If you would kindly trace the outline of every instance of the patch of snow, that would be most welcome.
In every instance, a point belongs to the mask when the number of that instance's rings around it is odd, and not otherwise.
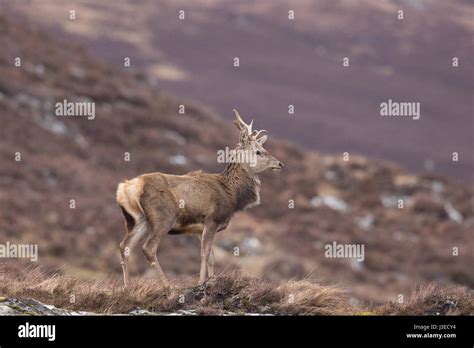
[[[78,66],[72,66],[69,70],[71,75],[76,78],[81,79],[83,79],[85,76],[85,70],[82,68]]]
[[[363,269],[363,262],[360,262],[356,259],[358,258],[351,258],[350,260],[350,264],[351,268],[355,271],[359,271]]]
[[[460,224],[463,222],[463,217],[461,213],[453,207],[451,203],[448,202],[445,206],[446,214],[447,212],[448,216],[451,220],[456,222]]]
[[[443,192],[444,188],[444,186],[442,182],[437,181],[433,181],[431,184],[431,189],[434,193],[438,193],[438,194]]]
[[[244,313],[244,316],[275,316],[274,314],[268,313]],[[230,315],[234,315],[233,313]]]
[[[185,145],[186,143],[186,139],[182,136],[176,132],[172,131],[166,131],[164,134],[165,137],[175,142],[176,144],[181,145]]]
[[[361,229],[368,230],[372,228],[375,220],[375,218],[373,214],[367,214],[361,217],[356,217],[355,220],[356,223]]]
[[[32,109],[39,110],[41,106],[41,102],[40,99],[34,96],[28,94],[22,93],[20,93],[15,96],[15,100],[22,106],[26,106],[31,108]]]
[[[42,64],[35,64],[37,65],[29,64],[25,64],[25,70],[30,73],[34,74],[41,77],[42,76],[44,75],[45,71],[45,66]]]
[[[77,134],[74,139],[77,144],[83,148],[86,148],[89,144],[85,137],[81,134]]]
[[[96,228],[93,226],[89,226],[85,229],[85,233],[89,235],[95,235],[96,233]]]
[[[397,195],[383,194],[380,196],[380,200],[382,204],[385,208],[394,208],[398,207],[398,201],[403,199],[404,205],[408,204],[411,200],[410,196],[403,195],[399,196]]]
[[[64,122],[51,116],[51,115],[46,114],[39,120],[38,124],[43,128],[55,134],[60,135],[64,135],[68,133],[68,129]]]
[[[333,181],[337,179],[337,173],[335,171],[331,170],[327,170],[324,174],[324,178],[330,181]]]
[[[35,73],[40,76],[44,75],[45,71],[45,68],[43,64],[37,64],[39,65],[35,65],[34,70]]]
[[[191,310],[178,310],[178,311],[171,313],[167,314],[170,316],[195,316],[198,314],[195,311]]]
[[[187,162],[188,161],[186,157],[182,155],[176,155],[169,158],[169,160],[170,164],[177,165],[185,165]]]
[[[316,196],[311,199],[311,205],[315,207],[326,206],[334,210],[342,212],[346,212],[350,209],[349,208],[348,204],[342,200],[334,196],[327,195],[324,195],[320,196]]]
[[[252,254],[256,254],[260,251],[261,247],[261,243],[258,239],[254,237],[250,237],[250,238],[247,237],[243,239],[242,244],[242,250],[246,253]]]
[[[145,309],[142,309],[138,308],[129,312],[130,315],[157,315],[157,313],[151,312]]]

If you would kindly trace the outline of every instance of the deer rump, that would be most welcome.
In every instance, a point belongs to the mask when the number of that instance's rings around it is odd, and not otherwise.
[[[136,223],[141,217],[145,215],[143,208],[140,203],[140,198],[143,192],[143,181],[136,178],[131,180],[127,180],[124,182],[119,184],[117,190],[116,198],[117,202],[121,207],[127,221],[128,223],[130,215]]]

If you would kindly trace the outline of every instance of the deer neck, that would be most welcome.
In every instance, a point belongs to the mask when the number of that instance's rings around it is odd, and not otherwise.
[[[238,163],[230,163],[222,174],[224,185],[232,201],[234,202],[236,211],[251,207],[260,204],[260,181],[258,176],[251,174],[245,167]]]

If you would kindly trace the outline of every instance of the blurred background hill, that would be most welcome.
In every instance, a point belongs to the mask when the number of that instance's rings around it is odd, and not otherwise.
[[[283,2],[240,2],[232,7],[223,2],[136,2],[117,1],[113,6],[85,1],[74,2],[77,20],[69,21],[70,3],[40,1],[0,2],[0,237],[2,242],[39,243],[40,263],[85,278],[120,272],[117,246],[124,233],[122,217],[114,199],[117,182],[146,172],[161,171],[180,174],[197,169],[219,172],[223,167],[216,163],[216,150],[237,143],[237,133],[230,121],[232,107],[237,107],[245,117],[254,116],[256,128],[270,129],[269,151],[285,163],[285,171],[262,175],[262,206],[237,214],[226,231],[217,235],[217,265],[219,269],[236,267],[261,278],[280,281],[307,278],[348,287],[352,298],[367,301],[393,300],[416,285],[434,281],[446,285],[459,284],[474,287],[474,235],[473,190],[469,178],[472,173],[472,65],[467,63],[472,49],[472,6],[465,2],[401,1],[407,12],[403,27],[394,17],[395,2],[366,1],[357,9],[348,2],[294,2],[294,8],[301,21],[289,22]],[[198,238],[169,236],[160,247],[158,256],[168,276],[178,279],[198,274]],[[422,120],[380,120],[378,105],[389,97],[422,101]],[[96,102],[96,119],[54,117],[54,104],[64,99]],[[325,243],[364,243],[365,262],[324,258]],[[133,275],[147,275],[148,266],[138,250],[133,256]],[[10,260],[1,267],[19,271],[28,263]],[[177,8],[188,10],[186,26],[176,20]],[[347,55],[351,57],[351,68],[343,72],[338,60]],[[422,171],[425,160],[435,161],[433,173]],[[460,69],[452,71],[451,56],[460,57]],[[233,56],[241,57],[241,70],[232,69]],[[452,163],[451,152],[459,150],[461,162]],[[295,104],[296,116],[286,115],[289,103]],[[132,69],[123,67],[123,57],[131,57]],[[14,57],[22,57],[22,68],[14,67]],[[186,115],[178,115],[179,104],[186,104]],[[342,161],[343,150],[351,153],[349,162]],[[404,199],[405,208],[397,209],[397,199]],[[22,162],[15,162],[15,152],[21,152]],[[124,161],[124,152],[130,152],[131,162]],[[68,207],[71,199],[76,200],[76,209]],[[240,256],[234,256],[234,247],[240,247]],[[459,256],[453,256],[453,247],[459,247]]]
[[[474,68],[472,64],[474,24],[474,7],[471,1],[407,0],[310,0],[278,1],[159,0],[121,0],[110,3],[91,0],[77,1],[3,1],[3,10],[53,34],[83,44],[107,62],[122,66],[124,57],[131,57],[132,68],[155,80],[163,89],[208,105],[226,119],[233,117],[229,111],[238,106],[243,113],[257,118],[274,134],[309,148],[328,153],[357,152],[378,158],[397,161],[410,169],[418,171],[428,170],[472,181],[474,171],[473,138],[474,127],[472,94],[474,90]],[[416,101],[421,103],[421,121],[380,118],[379,104],[390,99],[402,101]],[[451,155],[456,150],[462,160],[453,166]],[[67,16],[72,8],[77,14],[76,20],[70,21]],[[240,68],[233,68],[233,57],[240,57]],[[342,68],[343,57],[349,57],[350,68]],[[397,20],[397,10],[404,10],[404,20]],[[459,58],[459,67],[452,68],[452,57]],[[288,115],[289,104],[295,105],[295,115]],[[185,20],[178,20],[179,10],[185,11]],[[295,14],[295,20],[287,19],[290,8]]]

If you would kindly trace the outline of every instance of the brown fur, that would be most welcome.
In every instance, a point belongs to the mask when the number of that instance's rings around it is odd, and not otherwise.
[[[283,165],[276,159],[267,153],[262,145],[267,136],[259,139],[247,124],[238,117],[236,123],[241,131],[239,150],[259,154],[255,164],[231,163],[221,174],[212,174],[196,171],[181,176],[159,173],[145,174],[119,184],[117,191],[117,201],[125,215],[127,234],[120,245],[125,286],[128,284],[128,258],[135,245],[140,241],[146,238],[143,248],[145,256],[163,283],[168,284],[156,257],[156,251],[165,234],[195,234],[201,237],[201,262],[200,283],[204,282],[212,274],[213,264],[212,242],[215,234],[225,229],[235,212],[259,204],[260,200],[259,192],[260,184],[257,174],[268,169],[279,170]]]

